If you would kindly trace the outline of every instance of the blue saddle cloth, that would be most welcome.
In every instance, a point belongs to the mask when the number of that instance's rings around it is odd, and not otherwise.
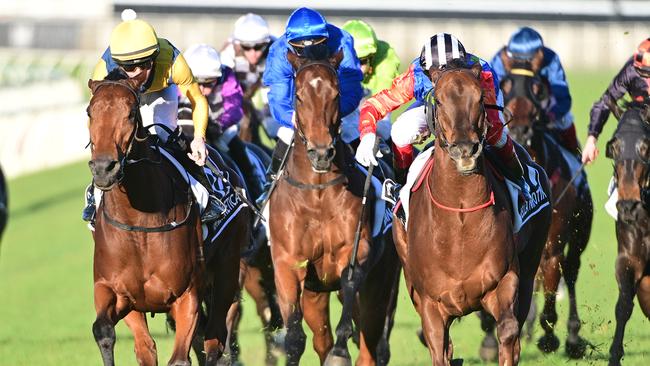
[[[263,187],[267,182],[266,170],[270,164],[270,157],[259,147],[253,144],[245,143],[247,156],[254,170],[252,175],[256,181]],[[250,197],[250,191],[248,186],[257,182],[251,182],[246,181],[245,176],[239,167],[231,157],[229,154],[220,154],[227,166],[235,171],[238,175],[243,183],[247,193],[249,194],[248,198],[254,201],[260,197]]]

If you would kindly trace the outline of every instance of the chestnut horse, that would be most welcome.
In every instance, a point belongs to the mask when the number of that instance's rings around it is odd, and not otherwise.
[[[618,191],[616,231],[618,242],[618,255],[616,261],[616,278],[620,289],[615,311],[616,317],[616,331],[610,350],[609,365],[620,365],[620,361],[624,354],[623,343],[625,326],[633,311],[633,299],[636,293],[642,312],[650,320],[650,119],[647,107],[634,106],[624,113],[613,137],[607,144],[606,155],[615,161],[614,176]]]
[[[505,185],[487,165],[482,146],[488,130],[480,80],[481,66],[477,63],[471,68],[432,69],[430,75],[435,84],[435,108],[434,117],[436,144],[433,155],[433,167],[425,176],[421,188],[412,193],[407,231],[395,215],[393,223],[396,247],[403,265],[407,287],[417,311],[421,316],[425,339],[434,365],[449,365],[452,358],[452,350],[449,328],[453,320],[477,310],[484,309],[496,318],[499,342],[499,365],[516,365],[519,359],[520,345],[519,334],[529,309],[535,277],[551,218],[550,207],[544,208],[514,235],[513,231],[511,202]],[[550,194],[546,176],[540,167],[536,167],[544,193]],[[525,159],[524,151],[519,155]]]
[[[545,124],[543,105],[550,100],[547,86],[530,65],[516,65],[519,67],[510,69],[509,73],[501,82],[505,105],[512,113],[512,119],[509,124],[510,133],[514,140],[524,146],[536,162],[542,166],[551,179],[552,195],[555,199],[550,230],[543,253],[540,267],[545,299],[545,305],[540,317],[540,324],[545,333],[538,341],[538,347],[544,352],[553,352],[558,349],[560,342],[554,332],[554,327],[557,321],[556,302],[556,295],[560,278],[564,277],[569,296],[569,307],[568,334],[565,346],[566,354],[572,358],[582,358],[587,344],[578,334],[581,326],[576,297],[576,282],[581,262],[580,257],[587,245],[590,235],[593,217],[593,204],[589,188],[586,183],[579,191],[571,181],[574,172],[561,173],[561,163],[564,159],[559,147],[548,134],[548,129]],[[493,322],[486,320],[483,324],[490,337],[494,328]],[[530,320],[531,327],[534,320],[534,312]]]
[[[393,305],[397,294],[392,288],[399,270],[399,264],[389,231],[373,241],[369,219],[364,218],[355,265],[350,266],[356,229],[361,211],[362,199],[348,190],[345,183],[348,179],[344,174],[347,167],[345,149],[340,137],[338,66],[343,56],[341,51],[328,60],[318,61],[310,60],[288,53],[287,57],[295,70],[295,141],[284,170],[270,199],[270,238],[278,300],[286,329],[285,344],[288,365],[298,365],[305,348],[306,337],[302,327],[303,316],[313,333],[313,345],[323,365],[351,365],[347,344],[353,333],[353,317],[360,334],[358,365],[386,364],[388,360],[388,335],[392,325]],[[343,309],[336,331],[336,343],[333,342],[329,317],[330,292],[341,288]]]
[[[145,312],[170,312],[176,321],[176,334],[173,354],[168,365],[190,365],[189,350],[196,328],[202,301],[206,303],[207,317],[204,332],[207,365],[214,365],[222,354],[227,335],[226,314],[237,293],[240,247],[248,243],[250,214],[248,209],[241,209],[220,236],[203,249],[202,231],[198,209],[184,176],[156,150],[142,122],[139,110],[139,82],[112,74],[104,81],[88,81],[93,95],[88,108],[92,158],[89,164],[96,187],[105,192],[97,211],[97,218],[93,237],[95,242],[94,263],[94,295],[97,318],[93,325],[93,332],[105,365],[114,365],[115,324],[123,317],[134,335],[136,359],[140,365],[157,365],[156,345],[148,331]]]

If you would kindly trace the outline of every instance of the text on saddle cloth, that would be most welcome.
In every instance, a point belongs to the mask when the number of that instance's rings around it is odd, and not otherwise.
[[[223,231],[237,214],[245,205],[243,201],[236,194],[232,186],[223,182],[208,168],[204,166],[204,170],[215,196],[224,203],[227,209],[226,213],[223,217],[216,221],[203,226],[203,238],[206,245],[214,241]],[[199,205],[201,213],[206,207],[208,202],[209,196],[208,190],[192,177],[172,155],[163,149],[161,149],[162,154],[178,169],[181,174],[190,185]],[[229,180],[229,172],[226,170],[221,173]],[[213,160],[208,157],[217,168],[218,166]]]
[[[534,216],[550,204],[549,198],[543,190],[540,181],[539,173],[534,167],[526,165],[525,174],[525,178],[529,184],[531,191],[531,200],[520,200],[520,187],[515,183],[506,178],[506,183],[513,206],[513,225],[515,234]],[[402,188],[399,195],[400,201],[396,207],[401,204],[406,216],[405,223],[408,223],[410,197],[412,192],[422,187],[422,183],[426,177],[426,172],[431,168],[433,160],[431,158],[433,153],[434,147],[432,146],[419,154],[414,160],[409,170],[406,183]]]

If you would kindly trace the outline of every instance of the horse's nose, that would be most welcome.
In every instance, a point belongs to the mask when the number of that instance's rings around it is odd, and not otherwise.
[[[618,218],[622,221],[626,223],[631,224],[640,220],[643,209],[641,201],[622,200],[617,203]]]
[[[460,142],[453,145],[449,148],[449,152],[451,157],[457,159],[465,159],[470,158],[474,156],[478,150],[478,145],[481,143],[464,142]]]
[[[336,155],[336,151],[333,146],[329,146],[324,148],[322,147],[312,147],[307,150],[307,153],[310,160],[315,161],[324,161],[331,162]]]
[[[120,167],[120,163],[116,160],[108,158],[99,158],[97,159],[91,160],[88,164],[92,174],[93,174],[95,181],[107,181],[116,176],[119,171]]]

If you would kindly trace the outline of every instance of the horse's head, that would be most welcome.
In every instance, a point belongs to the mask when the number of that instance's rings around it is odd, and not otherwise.
[[[512,119],[509,124],[510,133],[514,140],[523,145],[530,145],[531,139],[534,133],[535,123],[539,122],[545,107],[548,102],[548,88],[541,78],[528,66],[513,67],[501,82],[501,87],[504,97],[504,105],[512,114]]]
[[[130,151],[139,126],[139,99],[137,91],[137,81],[126,79],[119,79],[115,80],[107,79],[100,81],[89,80],[88,85],[93,94],[88,108],[91,155],[89,166],[92,173],[95,186],[103,190],[109,190],[122,179],[126,157]]]
[[[606,156],[614,161],[614,175],[618,189],[618,198],[617,207],[619,219],[627,223],[635,222],[644,217],[648,218],[650,207],[643,207],[650,199],[650,149],[650,125],[644,121],[639,111],[635,109],[630,109],[624,113],[613,137],[606,145]]]
[[[287,58],[296,71],[295,82],[295,127],[301,143],[305,145],[308,158],[314,171],[318,173],[324,173],[329,171],[336,152],[335,144],[340,132],[339,103],[339,87],[337,69],[343,57],[343,53],[340,51],[327,60],[321,61],[311,60],[299,57],[292,53],[288,53]]]
[[[470,68],[458,67],[441,70],[434,69],[429,73],[435,86],[434,131],[440,147],[447,152],[456,165],[457,170],[462,174],[472,174],[478,170],[477,159],[481,154],[483,144],[487,131],[487,118],[482,100],[483,95],[479,79],[481,71],[481,65],[477,63]]]

